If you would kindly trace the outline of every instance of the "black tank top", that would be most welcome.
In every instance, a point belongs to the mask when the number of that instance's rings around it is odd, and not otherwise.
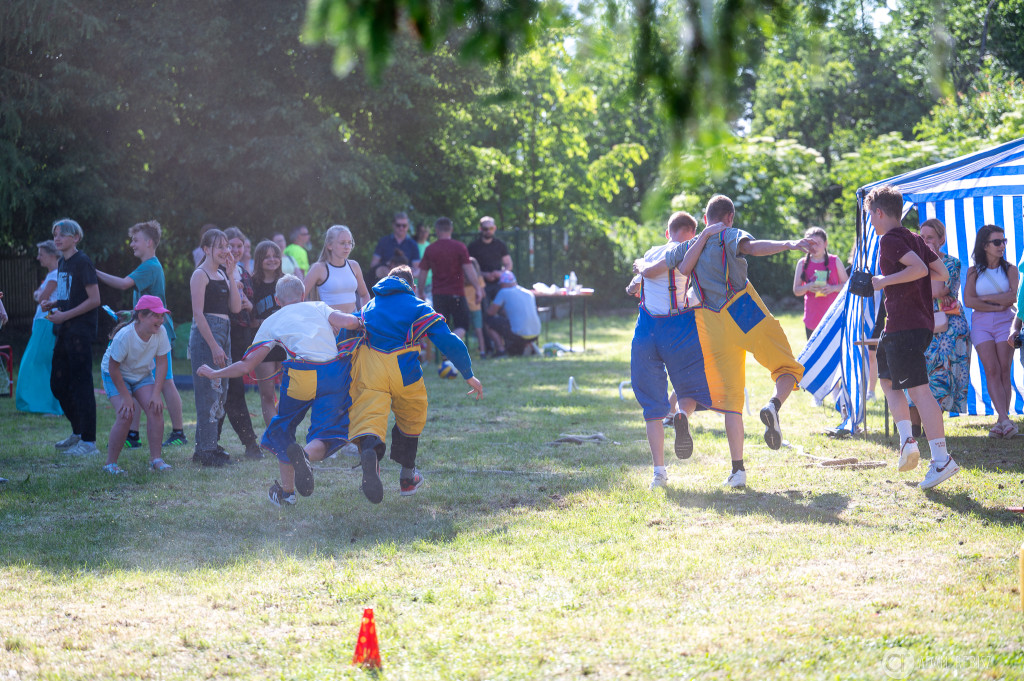
[[[204,314],[229,315],[229,295],[228,282],[223,279],[213,279],[207,274],[209,280],[204,295]]]

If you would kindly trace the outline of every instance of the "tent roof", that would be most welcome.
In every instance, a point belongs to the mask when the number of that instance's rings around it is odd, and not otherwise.
[[[969,196],[999,196],[1024,194],[1024,137],[999,146],[976,152],[869,184],[858,189],[857,196],[862,200],[870,190],[878,186],[893,185],[903,193],[905,201],[919,203],[965,198]]]

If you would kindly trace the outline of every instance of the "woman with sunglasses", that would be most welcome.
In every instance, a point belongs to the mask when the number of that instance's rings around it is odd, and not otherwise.
[[[1015,315],[1014,308],[1019,278],[1018,272],[1005,258],[1007,241],[1003,228],[995,225],[985,225],[978,231],[972,255],[975,265],[967,272],[964,304],[974,310],[971,321],[971,339],[984,370],[988,392],[997,416],[997,423],[989,430],[989,436],[995,438],[1011,438],[1019,432],[1008,416],[1011,391],[1011,379],[1013,348],[1005,342]]]

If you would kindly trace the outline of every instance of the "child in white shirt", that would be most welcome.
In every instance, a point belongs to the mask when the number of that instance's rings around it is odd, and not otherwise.
[[[103,470],[114,475],[124,473],[117,462],[132,423],[136,400],[147,415],[147,435],[150,454],[150,468],[159,471],[168,470],[172,467],[161,459],[161,444],[163,437],[163,405],[161,394],[171,347],[163,322],[167,311],[157,296],[145,295],[140,297],[131,320],[116,328],[101,363],[102,378],[105,391],[115,410],[116,418],[109,435],[107,460]],[[155,378],[152,370],[155,362],[156,367]]]

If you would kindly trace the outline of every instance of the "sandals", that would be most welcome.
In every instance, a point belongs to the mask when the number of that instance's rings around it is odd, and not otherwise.
[[[1018,434],[1018,428],[1009,420],[1005,420],[997,423],[989,430],[989,438],[1010,439]]]
[[[161,458],[156,458],[150,462],[149,467],[151,470],[158,471],[164,471],[171,470],[172,466],[168,464]]]

